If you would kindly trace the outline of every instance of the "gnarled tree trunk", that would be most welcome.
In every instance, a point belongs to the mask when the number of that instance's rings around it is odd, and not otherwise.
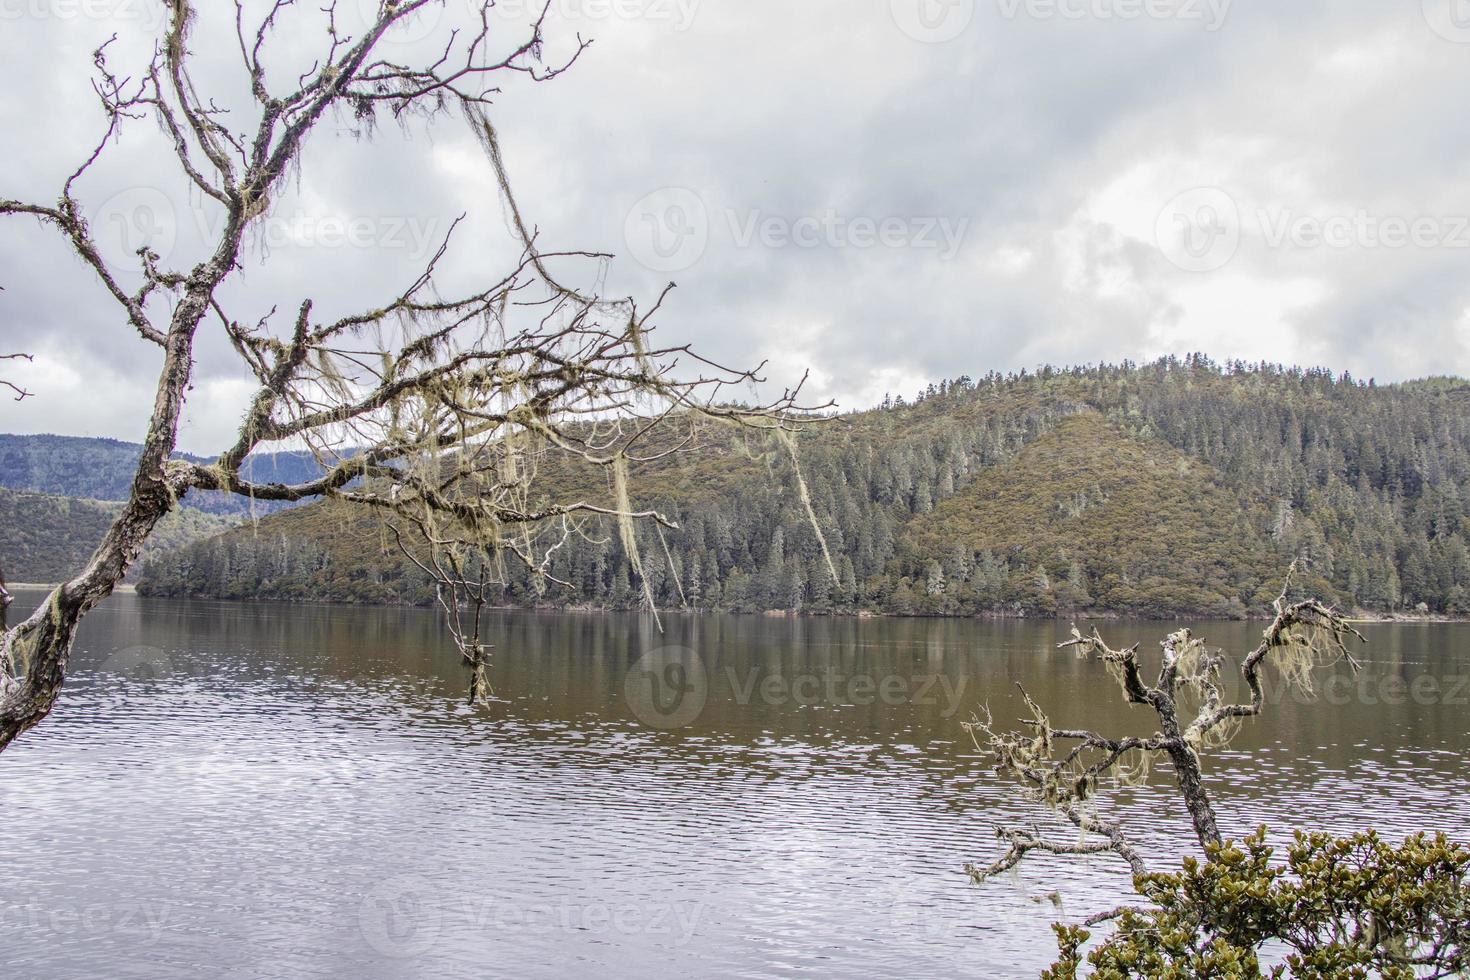
[[[201,275],[177,308],[164,344],[165,356],[148,433],[126,505],[109,529],[82,573],[54,589],[35,613],[6,634],[4,660],[20,667],[18,680],[6,676],[6,687],[0,693],[0,751],[48,715],[64,682],[69,654],[80,619],[113,591],[135,561],[160,520],[168,514],[188,485],[181,470],[170,474],[169,461],[175,449],[179,420],[191,372],[193,339],[219,275]],[[201,268],[212,272],[213,262]]]

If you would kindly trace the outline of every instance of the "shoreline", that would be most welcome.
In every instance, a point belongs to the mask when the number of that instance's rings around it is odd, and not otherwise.
[[[28,590],[47,591],[55,588],[62,583],[9,582],[5,586],[11,590],[24,589]],[[126,582],[117,584],[113,589],[113,594],[123,593],[128,594],[136,594],[137,590],[135,584]]]
[[[1027,616],[999,611],[970,615],[896,615],[865,610],[815,612],[783,610],[743,611],[685,608],[659,608],[658,615],[726,615],[778,619],[910,619],[1045,622],[1139,620],[1158,622],[1216,621],[1220,618],[1206,614],[1178,613],[1165,616],[1146,616],[1124,612],[1079,610],[1053,616]],[[141,596],[145,598],[182,599],[236,603],[266,602],[287,605],[326,605],[353,608],[402,608],[433,609],[433,604],[420,605],[402,602],[356,602],[326,599],[286,599],[269,597],[227,598],[208,596]],[[1357,625],[1470,624],[1470,616],[1449,614],[1389,613],[1355,611],[1348,621]],[[648,612],[642,609],[613,609],[583,605],[546,606],[490,605],[486,609],[497,612],[521,612],[596,615],[617,615]],[[8,584],[9,589],[50,590],[56,585],[17,582]],[[114,588],[114,594],[141,595],[133,583],[123,583]],[[1236,622],[1269,622],[1272,617],[1266,614],[1251,614]]]

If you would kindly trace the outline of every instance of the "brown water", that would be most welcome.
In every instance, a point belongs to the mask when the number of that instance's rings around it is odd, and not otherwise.
[[[474,711],[463,705],[465,675],[429,611],[149,600],[119,595],[86,620],[63,701],[49,721],[0,757],[0,977],[544,977],[1035,976],[1055,950],[1047,923],[1059,915],[1082,917],[1125,896],[1128,882],[1117,859],[1036,862],[1013,880],[971,886],[961,865],[996,856],[995,825],[1041,818],[986,769],[958,725],[987,702],[1000,720],[1019,718],[1018,681],[1062,723],[1138,731],[1148,719],[1122,705],[1101,669],[1055,651],[1064,624],[904,620],[782,620],[736,617],[666,618],[662,635],[647,617],[506,614],[495,619],[495,703]],[[1470,628],[1420,625],[1373,627],[1361,680],[1338,679],[1314,704],[1285,703],[1206,764],[1223,822],[1238,834],[1256,826],[1443,831],[1470,840],[1464,756],[1470,745]],[[1187,821],[1163,774],[1116,799],[1147,854],[1169,867],[1190,844]],[[1200,631],[1228,649],[1246,649],[1260,624],[1212,623]],[[1168,626],[1106,623],[1110,638],[1152,646]]]

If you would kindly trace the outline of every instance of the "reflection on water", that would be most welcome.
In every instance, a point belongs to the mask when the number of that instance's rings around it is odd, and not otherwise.
[[[1120,704],[1104,672],[1053,649],[1066,624],[668,616],[663,634],[645,617],[507,614],[495,620],[494,704],[473,711],[464,704],[465,674],[429,611],[148,600],[118,596],[85,622],[64,699],[50,720],[0,758],[0,958],[6,976],[549,977],[594,970],[598,976],[1035,976],[1052,954],[1050,891],[1059,887],[1064,914],[1083,916],[1123,897],[1128,883],[1118,860],[1034,862],[1012,881],[970,886],[961,865],[996,856],[995,824],[1038,818],[990,775],[958,724],[987,703],[1002,723],[1021,717],[1018,682],[1066,724],[1144,732],[1149,718]],[[1374,627],[1363,678],[1341,678],[1313,704],[1286,703],[1206,764],[1223,822],[1237,831],[1302,823],[1342,833],[1373,824],[1396,836],[1423,827],[1470,839],[1464,796],[1470,629],[1451,626]],[[1116,797],[1147,853],[1164,866],[1190,845],[1184,808],[1156,781]],[[1210,641],[1241,651],[1259,638],[1259,624],[1202,624]],[[1109,638],[1151,644],[1168,628],[1156,623],[1108,623]]]

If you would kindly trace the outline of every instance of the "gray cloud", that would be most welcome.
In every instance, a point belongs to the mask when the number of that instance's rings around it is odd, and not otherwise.
[[[1303,360],[1386,380],[1470,370],[1470,233],[1452,235],[1457,218],[1470,215],[1464,160],[1470,129],[1454,102],[1470,81],[1470,46],[1437,0],[1393,6],[1348,0],[1274,4],[1196,0],[804,0],[556,0],[552,50],[580,33],[597,41],[576,69],[549,85],[509,88],[495,114],[522,202],[549,244],[619,253],[606,275],[609,291],[649,296],[671,278],[681,286],[660,320],[662,335],[736,364],[771,358],[773,380],[790,381],[812,368],[811,396],[858,407],[945,376],[1205,349],[1214,356]],[[468,284],[505,256],[504,214],[477,147],[455,118],[429,129],[385,127],[368,143],[337,119],[315,136],[300,175],[277,205],[228,301],[241,320],[314,298],[322,315],[377,302],[412,275],[429,241],[467,213],[449,278]],[[150,403],[154,352],[131,335],[53,233],[14,219],[0,225],[0,347],[35,351],[37,362],[16,371],[38,397],[4,407],[0,429],[140,437]],[[100,130],[87,76],[91,49],[116,30],[118,66],[144,55],[150,0],[109,0],[112,19],[68,15],[61,0],[1,0],[3,71],[17,97],[0,106],[10,159],[0,194],[48,200]],[[146,218],[184,263],[201,249],[212,221],[171,169],[154,125],[141,122],[118,143],[81,190],[118,254]],[[201,343],[183,446],[204,453],[222,445],[249,385],[213,331]],[[1197,197],[1170,204],[1195,187],[1219,188],[1238,240],[1227,261],[1193,272],[1158,237],[1176,224],[1207,234]],[[224,105],[245,106],[232,38],[207,10],[196,44],[202,82]],[[668,267],[645,268],[654,231],[675,247],[689,220],[706,238]],[[679,210],[629,222],[634,206],[665,188],[684,189]],[[290,32],[277,63],[310,61],[311,31]],[[1397,246],[1381,230],[1428,220],[1436,232]],[[464,13],[464,0],[449,0],[440,30]],[[1313,241],[1312,228],[1345,232],[1331,244]],[[502,0],[502,16],[513,19],[526,5]]]

